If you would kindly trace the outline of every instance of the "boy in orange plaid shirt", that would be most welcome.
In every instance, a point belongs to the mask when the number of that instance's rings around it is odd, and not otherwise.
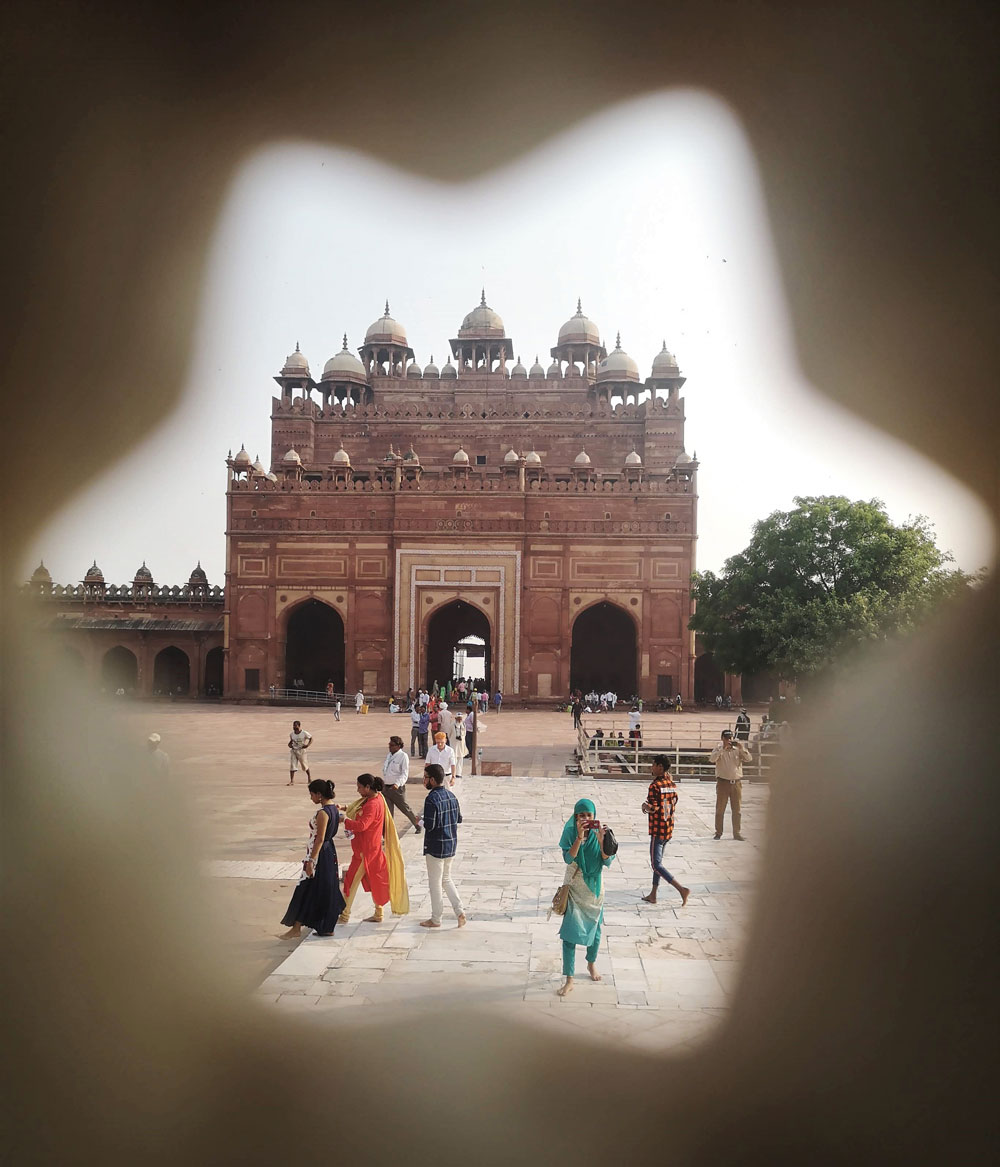
[[[666,755],[659,754],[652,759],[651,769],[653,780],[648,788],[647,799],[641,807],[648,817],[650,842],[650,861],[652,869],[652,888],[649,894],[641,897],[646,902],[654,905],[657,901],[657,891],[661,878],[676,889],[682,898],[682,908],[688,900],[690,889],[678,883],[662,864],[663,847],[673,834],[674,813],[678,795],[676,785],[669,773],[670,761]]]

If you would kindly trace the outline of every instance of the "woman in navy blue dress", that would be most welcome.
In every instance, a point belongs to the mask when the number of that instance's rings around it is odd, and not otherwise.
[[[335,792],[334,783],[319,779],[310,781],[307,787],[311,801],[318,807],[310,823],[310,833],[301,875],[282,922],[290,929],[282,935],[282,939],[299,938],[302,927],[312,928],[319,936],[332,936],[339,917],[346,906],[340,887],[338,861],[333,839],[339,828],[340,816],[334,801]]]

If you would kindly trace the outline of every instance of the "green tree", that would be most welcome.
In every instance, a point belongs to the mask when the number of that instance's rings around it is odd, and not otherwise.
[[[953,557],[937,548],[929,522],[922,515],[902,525],[892,524],[880,500],[852,502],[839,496],[797,497],[793,511],[777,511],[756,524],[747,549],[727,560],[720,576],[708,571],[694,575],[692,594],[697,603],[690,624],[726,671],[748,673],[770,668],[786,679],[805,679],[846,661],[852,650],[864,644],[903,633],[920,623],[937,604],[974,583],[976,579],[947,566]]]

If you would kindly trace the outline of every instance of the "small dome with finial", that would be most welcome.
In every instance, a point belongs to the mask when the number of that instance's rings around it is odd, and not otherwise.
[[[504,462],[507,464],[517,463],[519,459],[519,456],[513,448],[510,448],[504,457]]]
[[[458,333],[459,338],[482,338],[501,337],[505,335],[504,324],[501,317],[485,303],[485,289],[482,289],[480,304],[464,317]]]
[[[309,376],[309,364],[304,354],[301,353],[298,341],[293,353],[289,354],[281,371],[282,376]]]
[[[39,565],[35,569],[30,578],[30,582],[34,584],[42,584],[51,583],[51,576],[43,561],[40,561]]]
[[[335,453],[333,457],[333,463],[337,465],[351,466],[350,458],[342,442],[341,443],[339,448]]]
[[[678,455],[675,461],[675,465],[685,465],[690,463],[693,461],[692,457],[683,450]]]
[[[190,574],[188,583],[193,586],[196,584],[207,586],[207,576],[199,561]]]
[[[300,465],[303,463],[300,455],[294,448],[290,448],[284,456],[282,460],[284,463]]]
[[[153,583],[153,575],[144,560],[136,572],[134,578],[135,583]]]
[[[408,347],[406,335],[403,326],[390,316],[389,303],[386,299],[384,314],[367,329],[365,339],[365,344],[391,344],[404,347]]]
[[[421,368],[414,358],[411,364],[407,367],[406,374],[407,378],[420,378],[423,374]]]
[[[95,582],[104,582],[104,578],[103,573],[94,560],[91,566],[87,571],[84,578],[84,583]]]
[[[615,382],[625,381],[636,382],[640,381],[638,367],[635,361],[622,349],[620,332],[616,339],[616,347],[598,366],[596,378],[598,382],[610,381]]]
[[[591,465],[591,459],[584,449],[582,449],[575,459],[574,464],[578,466]]]
[[[403,461],[418,465],[420,464],[419,458],[411,443],[411,445],[407,451],[403,456]]]
[[[546,374],[548,379],[562,379],[563,375],[561,365],[557,360],[553,360]]]
[[[357,383],[367,383],[367,375],[364,367],[361,362],[348,348],[347,333],[343,337],[343,346],[341,351],[327,361],[324,367],[322,381],[347,381]]]
[[[457,378],[457,370],[450,357],[442,368],[440,374],[441,379],[450,379]]]
[[[652,378],[671,378],[678,376],[679,368],[675,356],[668,351],[665,340],[664,339],[662,350],[655,357],[652,364]]]
[[[535,361],[530,370],[527,376],[531,379],[544,379],[545,375],[545,369],[541,364],[536,353]]]
[[[424,378],[440,378],[440,371],[438,367],[434,362],[433,354],[431,354],[430,361],[423,371]]]
[[[241,448],[233,460],[234,465],[242,467],[249,467],[252,465],[252,461],[248,453],[242,444]]]
[[[510,371],[510,377],[515,378],[522,379],[527,377],[527,370],[522,363],[519,355],[517,361]]]
[[[528,464],[541,464],[541,456],[533,449],[526,455],[525,460]]]
[[[632,451],[625,457],[625,466],[642,466],[642,459],[634,447],[633,447]]]
[[[577,310],[576,314],[561,326],[558,336],[558,344],[584,344],[600,346],[600,334],[597,325],[583,314],[581,300],[578,299]]]
[[[258,454],[254,461],[252,466],[255,476],[263,476],[267,473],[261,462]]]
[[[470,461],[469,456],[462,446],[460,447],[453,456],[453,464],[468,465]]]

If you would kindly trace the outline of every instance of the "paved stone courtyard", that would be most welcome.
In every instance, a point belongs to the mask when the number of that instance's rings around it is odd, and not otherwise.
[[[312,805],[303,786],[287,787],[285,742],[292,718],[299,717],[317,740],[311,752],[313,776],[333,778],[343,802],[353,795],[353,777],[364,768],[378,773],[389,733],[408,737],[408,720],[378,712],[363,718],[346,712],[338,725],[327,711],[177,704],[130,705],[121,709],[133,732],[161,732],[180,795],[189,792],[203,827],[204,867],[229,956],[264,1006],[349,1023],[368,1005],[439,1003],[458,1000],[543,1024],[577,1029],[650,1049],[681,1048],[709,1036],[735,982],[764,834],[768,789],[758,785],[744,787],[744,842],[713,840],[714,783],[682,782],[674,836],[664,858],[670,870],[693,890],[686,909],[664,884],[656,907],[640,902],[650,884],[642,782],[593,781],[563,775],[574,741],[569,717],[553,713],[506,713],[488,718],[486,758],[514,761],[515,778],[463,778],[456,787],[464,817],[454,874],[470,923],[457,931],[448,904],[442,930],[420,929],[430,910],[420,839],[397,813],[411,900],[411,914],[375,925],[362,922],[371,900],[360,891],[352,920],[329,939],[278,940],[279,921],[295,883]],[[575,801],[584,796],[594,799],[600,817],[614,826],[622,848],[606,875],[605,923],[598,965],[602,982],[589,982],[581,953],[573,993],[563,1001],[554,995],[561,981],[558,918],[545,915],[564,868],[555,843]],[[415,809],[425,793],[417,781],[407,789]],[[347,865],[350,844],[338,835],[340,864]]]

